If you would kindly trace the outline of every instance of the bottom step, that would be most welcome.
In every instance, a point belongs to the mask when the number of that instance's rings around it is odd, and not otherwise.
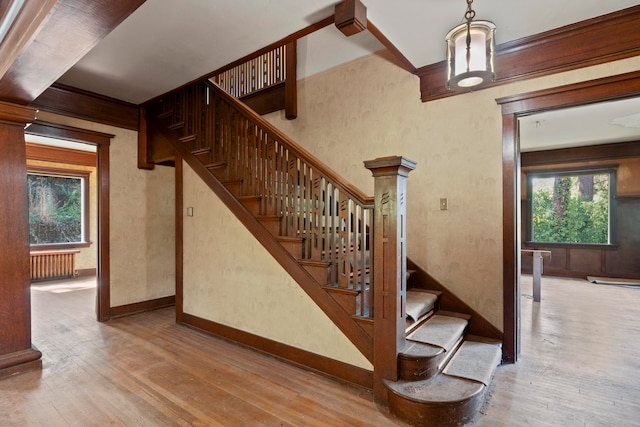
[[[415,380],[384,381],[389,393],[389,408],[392,413],[413,425],[426,426],[459,426],[469,423],[477,415],[484,400],[484,394],[501,359],[501,345],[493,343],[472,341],[465,341],[455,352],[442,371],[429,379]]]
[[[430,379],[421,381],[401,381],[385,383],[389,391],[389,410],[395,415],[413,425],[420,426],[435,426],[439,427],[452,426],[461,426],[472,421],[481,408],[486,387],[484,384],[473,381],[445,375],[438,375]]]

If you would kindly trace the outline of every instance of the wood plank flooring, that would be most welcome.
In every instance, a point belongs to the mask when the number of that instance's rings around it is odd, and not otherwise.
[[[33,315],[33,341],[44,354],[43,370],[0,379],[0,426],[401,426],[406,425],[375,406],[368,391],[343,385],[272,358],[175,324],[173,310],[169,308],[113,320],[105,324],[96,323],[94,311],[95,289],[85,282],[76,280],[69,284],[41,285],[32,291]],[[474,426],[640,426],[640,290],[542,277],[542,303],[533,303],[531,295],[531,277],[523,277],[522,315],[523,343],[521,359],[517,364],[499,367],[489,390],[489,398]]]
[[[533,303],[531,276],[523,276],[521,305],[522,333],[522,353],[517,364],[498,367],[490,388],[488,401],[475,425],[496,427],[501,426],[640,426],[640,289],[593,284],[583,280],[542,277],[542,302]]]

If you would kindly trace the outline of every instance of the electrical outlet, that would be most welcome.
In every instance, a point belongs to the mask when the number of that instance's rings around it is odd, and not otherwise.
[[[448,208],[448,199],[446,198],[440,198],[440,210],[447,210]]]

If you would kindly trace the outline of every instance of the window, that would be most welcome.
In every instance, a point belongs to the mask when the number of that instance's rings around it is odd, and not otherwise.
[[[615,170],[609,169],[600,169],[596,170],[572,171],[560,171],[528,174],[527,191],[529,198],[529,240],[538,243],[587,244],[613,244],[614,220]]]
[[[89,172],[74,170],[43,168],[29,166],[28,175],[28,185],[30,244],[32,249],[81,247],[89,245]]]

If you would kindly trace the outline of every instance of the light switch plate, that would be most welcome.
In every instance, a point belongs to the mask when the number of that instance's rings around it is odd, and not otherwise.
[[[448,208],[448,199],[446,198],[440,198],[440,210],[447,210]]]

